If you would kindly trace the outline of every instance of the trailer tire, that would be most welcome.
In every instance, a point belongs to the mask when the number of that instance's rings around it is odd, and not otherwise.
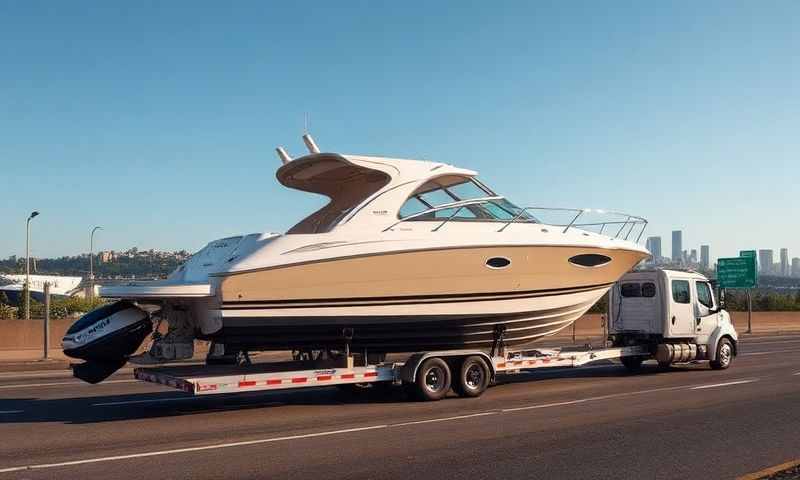
[[[710,362],[711,369],[720,370],[727,369],[733,361],[734,353],[734,349],[731,341],[727,338],[722,338],[717,345],[717,350],[715,359]]]
[[[415,395],[419,400],[426,401],[438,401],[445,397],[451,388],[451,382],[452,374],[447,362],[438,357],[434,357],[426,360],[421,364],[417,372],[414,385],[414,391]]]
[[[637,372],[641,370],[641,366],[645,358],[641,356],[623,356],[620,360],[623,365],[631,372]]]
[[[463,397],[478,397],[488,388],[490,381],[491,373],[484,359],[479,356],[466,357],[459,367],[460,372],[458,377],[452,386],[454,392]]]

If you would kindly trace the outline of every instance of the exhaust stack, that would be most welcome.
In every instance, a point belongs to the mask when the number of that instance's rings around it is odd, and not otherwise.
[[[285,165],[292,161],[291,157],[286,151],[283,147],[277,147],[276,150],[278,156],[283,164]]]
[[[314,140],[310,135],[311,134],[305,133],[302,138],[305,144],[311,154],[316,154],[320,153],[320,151]]]

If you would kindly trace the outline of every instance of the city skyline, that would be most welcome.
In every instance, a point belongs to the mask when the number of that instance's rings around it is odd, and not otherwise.
[[[554,3],[444,5],[344,5],[240,4],[236,9],[208,4],[146,4],[130,6],[9,3],[0,17],[2,52],[0,154],[4,182],[0,214],[0,255],[25,255],[25,220],[33,209],[42,214],[31,222],[31,254],[45,258],[87,251],[92,226],[103,226],[94,239],[97,248],[185,249],[195,251],[213,239],[255,232],[284,231],[324,202],[323,198],[283,188],[275,179],[275,146],[284,145],[293,156],[305,151],[300,138],[306,123],[322,150],[434,160],[476,170],[485,183],[518,205],[614,209],[649,219],[647,234],[667,237],[674,225],[685,231],[685,245],[711,244],[713,258],[737,255],[740,249],[771,246],[800,253],[800,228],[785,220],[795,214],[800,184],[789,181],[775,189],[775,172],[788,179],[800,176],[796,132],[800,130],[800,62],[794,50],[800,4],[780,1],[768,9],[751,2],[709,2],[698,4],[586,4],[577,9]],[[322,26],[338,25],[336,36]]]

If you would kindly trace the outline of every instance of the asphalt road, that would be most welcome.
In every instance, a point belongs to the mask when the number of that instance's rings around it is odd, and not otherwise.
[[[518,375],[475,399],[450,398],[436,403],[407,402],[401,391],[379,398],[352,398],[332,388],[192,398],[174,390],[140,383],[124,372],[97,386],[82,384],[59,371],[0,372],[0,478],[312,478],[489,478],[732,478],[800,457],[800,336],[745,338],[733,367],[725,371],[711,371],[704,364],[665,371],[649,368],[634,376],[617,364]]]

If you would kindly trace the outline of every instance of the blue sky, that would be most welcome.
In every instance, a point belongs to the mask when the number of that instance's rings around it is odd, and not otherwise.
[[[688,249],[711,243],[712,257],[734,255],[741,249],[789,247],[791,256],[800,256],[800,182],[800,2],[618,2],[299,2],[296,8],[285,2],[24,2],[0,1],[0,257],[24,254],[24,222],[31,209],[43,212],[34,222],[33,255],[41,257],[85,253],[92,225],[105,227],[96,237],[96,249],[152,248],[196,250],[212,239],[239,233],[283,230],[322,203],[321,199],[282,188],[274,178],[276,144],[301,154],[304,113],[310,113],[310,129],[323,150],[438,160],[478,170],[484,181],[519,204],[608,208],[644,215],[652,222],[649,234],[661,234],[668,253],[671,229],[682,228]]]

